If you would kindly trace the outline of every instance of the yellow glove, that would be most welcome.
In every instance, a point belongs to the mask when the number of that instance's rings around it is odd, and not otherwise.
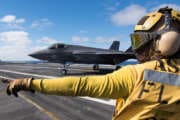
[[[16,97],[18,97],[18,92],[22,90],[26,91],[30,91],[34,93],[35,91],[30,88],[31,80],[32,82],[33,78],[24,78],[20,79],[16,79],[14,80],[3,79],[2,82],[7,83],[8,83],[7,90],[6,91],[8,95],[11,95],[12,94]]]

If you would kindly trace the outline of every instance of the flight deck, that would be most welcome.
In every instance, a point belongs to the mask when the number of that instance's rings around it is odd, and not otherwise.
[[[6,96],[6,84],[0,82],[0,119],[5,120],[25,120],[29,119],[36,120],[89,120],[110,120],[112,116],[115,102],[114,100],[94,99],[87,97],[67,97],[51,95],[47,95],[41,94],[37,92],[35,94],[28,92],[20,92],[19,97],[17,98],[13,96]],[[30,63],[0,63],[0,77],[11,78],[13,79],[18,78],[30,77],[39,78],[48,78],[63,77],[60,73],[62,65],[51,63],[38,63],[34,64]],[[83,75],[96,74],[96,72],[91,69],[91,65],[73,65],[69,71],[68,71],[70,75]],[[76,68],[80,68],[79,70]]]

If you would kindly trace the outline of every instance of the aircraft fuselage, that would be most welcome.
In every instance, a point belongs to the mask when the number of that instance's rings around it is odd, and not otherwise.
[[[64,64],[69,63],[73,63],[92,64],[110,64],[112,65],[117,64],[133,56],[133,54],[132,53],[128,54],[128,53],[116,50],[107,49],[95,48],[82,46],[76,45],[57,44],[56,44],[47,49],[36,52],[29,55],[31,56],[38,59],[56,63],[62,63]]]

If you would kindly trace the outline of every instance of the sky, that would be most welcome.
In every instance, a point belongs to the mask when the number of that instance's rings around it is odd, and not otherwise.
[[[46,48],[54,43],[61,43],[79,45],[94,47],[99,48],[109,48],[113,40],[117,40],[120,41],[120,50],[126,50],[130,45],[130,39],[129,34],[133,32],[133,28],[134,26],[140,18],[149,12],[156,10],[161,7],[168,6],[172,7],[180,11],[180,0],[0,0],[0,59],[10,61],[14,60],[18,61],[29,60],[35,60],[27,55],[33,52]]]

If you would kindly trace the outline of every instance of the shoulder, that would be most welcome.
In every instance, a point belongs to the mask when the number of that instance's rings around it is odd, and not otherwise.
[[[128,65],[124,66],[120,69],[115,71],[115,72],[108,74],[110,75],[117,76],[119,79],[120,75],[122,78],[135,79],[139,78],[139,75],[140,77],[143,73],[145,69],[150,69],[154,70],[157,65],[158,62],[156,61],[148,61],[150,62],[141,63],[143,64]]]
[[[146,69],[155,69],[156,66],[157,68],[158,62],[159,61],[154,60],[153,61],[149,61],[144,63],[132,65],[128,65],[121,68],[120,71],[132,71],[134,73],[135,72],[139,72],[137,71],[141,72],[145,70]]]
[[[134,65],[134,69],[137,70],[135,71],[139,73],[140,71],[142,73],[145,69],[149,69],[153,70],[157,67],[158,63],[158,61],[154,60],[153,61],[149,61],[141,64],[138,64]]]

